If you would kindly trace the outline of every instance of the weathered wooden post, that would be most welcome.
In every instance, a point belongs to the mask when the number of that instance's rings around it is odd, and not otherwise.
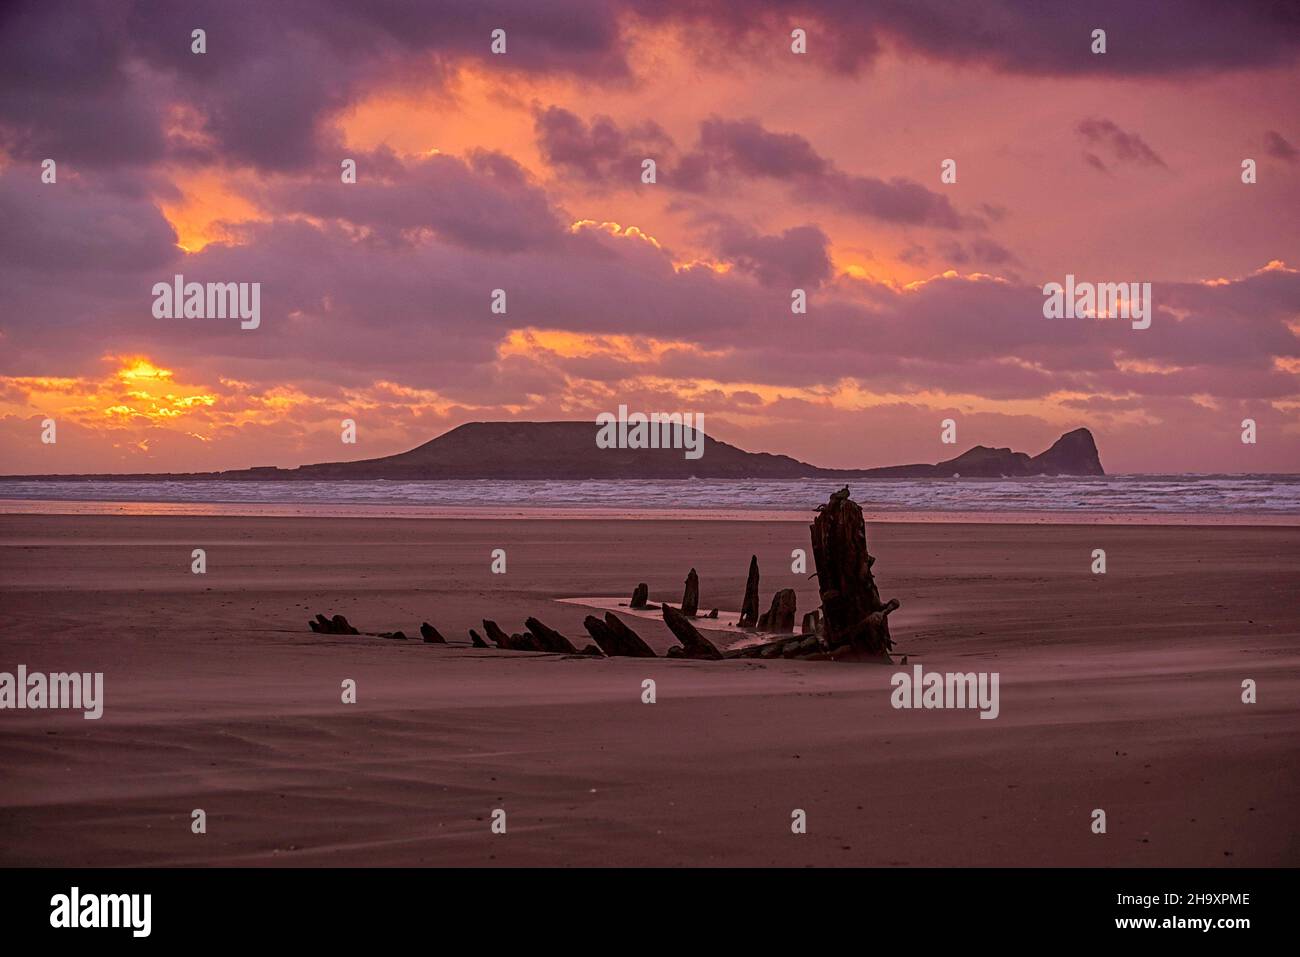
[[[695,569],[691,568],[685,583],[683,598],[681,604],[681,614],[690,617],[696,616],[698,610],[699,588],[698,576]]]
[[[882,602],[871,570],[874,560],[868,553],[862,508],[849,498],[849,488],[831,494],[827,503],[818,507],[818,515],[810,527],[812,545],[819,583],[825,643],[831,651],[848,646],[851,656],[866,659],[887,660],[893,643],[889,633],[887,616],[900,605],[897,600]]]
[[[756,555],[752,555],[750,564],[745,593],[741,609],[741,613],[738,626],[744,628],[755,628],[759,612],[759,569]]]

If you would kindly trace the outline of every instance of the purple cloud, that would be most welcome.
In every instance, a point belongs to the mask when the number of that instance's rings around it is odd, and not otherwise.
[[[809,31],[809,60],[825,69],[854,74],[870,66],[884,49],[894,47],[935,61],[985,67],[1008,73],[1051,76],[1090,74],[1109,76],[1163,75],[1257,69],[1294,62],[1300,52],[1300,18],[1293,5],[1262,0],[1226,4],[1212,0],[1155,0],[1138,4],[1125,0],[1095,0],[1087,4],[1047,4],[1032,0],[991,0],[976,4],[951,3],[946,0],[882,0],[870,4],[852,0],[806,0],[794,8],[781,0],[687,0],[673,4],[651,0],[632,0],[631,6],[648,20],[688,20],[717,38],[713,43],[700,42],[702,60],[716,62],[728,54],[748,58],[788,49],[790,28],[800,25]],[[1100,26],[1108,32],[1108,50],[1103,56],[1091,53],[1091,32]]]
[[[338,151],[333,116],[382,82],[414,79],[437,84],[462,61],[490,62],[501,71],[573,75],[611,80],[627,77],[616,8],[593,0],[555,0],[542,6],[523,0],[433,5],[412,0],[359,5],[348,0],[194,0],[181,4],[160,0],[15,0],[0,10],[0,146],[16,158],[66,158],[86,168],[153,163],[165,158],[251,166],[263,170],[301,170]],[[189,136],[176,136],[172,107],[184,106],[199,122]],[[508,56],[493,57],[489,49],[491,30],[507,25]],[[207,53],[191,53],[191,30],[206,30]]]
[[[625,131],[607,116],[595,116],[589,124],[573,113],[560,107],[552,106],[535,112],[535,127],[540,151],[547,163],[580,177],[588,183],[630,186],[639,183],[643,159],[654,158],[659,165],[673,148],[672,139],[656,124],[648,121]]]

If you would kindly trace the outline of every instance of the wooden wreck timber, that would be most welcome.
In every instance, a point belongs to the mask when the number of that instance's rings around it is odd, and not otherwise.
[[[511,634],[507,635],[493,620],[484,619],[482,623],[487,637],[500,648],[508,650],[527,651],[540,651],[544,650],[538,638],[529,632]]]
[[[633,609],[645,609],[648,604],[648,584],[643,582],[638,584],[635,588],[629,603],[629,607]]]
[[[691,568],[686,579],[681,606],[681,614],[690,617],[695,617],[698,611],[699,591],[699,582],[696,570]]]
[[[793,633],[796,610],[796,595],[793,589],[781,589],[774,595],[770,609],[760,619],[758,630],[781,634],[788,634]]]
[[[419,630],[422,638],[425,643],[436,643],[447,644],[446,639],[430,624],[427,621],[422,623]]]
[[[528,651],[544,651],[540,641],[530,632],[526,631],[521,633],[512,633],[510,636],[511,650]]]
[[[491,647],[473,628],[469,629],[469,634],[471,638],[472,647],[486,649]]]
[[[616,639],[620,652],[623,656],[652,658],[657,656],[651,647],[634,631],[611,612],[605,612],[605,624]]]
[[[313,621],[309,621],[309,627],[314,632],[326,634],[347,635],[359,635],[358,630],[351,625],[343,615],[337,614],[328,619],[323,615],[318,613]]]
[[[612,657],[621,655],[617,641],[607,623],[592,615],[587,615],[584,620],[584,626],[593,639],[605,654]]]
[[[820,610],[814,609],[803,616],[801,629],[801,633],[805,635],[814,634],[819,634],[821,630]]]
[[[737,624],[742,628],[752,628],[756,626],[759,613],[759,570],[757,556],[753,555],[750,563],[744,597],[742,602],[740,619]]]
[[[831,495],[810,528],[822,604],[820,614],[815,610],[804,617],[802,634],[725,652],[727,658],[878,661],[892,664],[888,651],[894,646],[889,635],[887,616],[900,606],[897,600],[882,603],[871,570],[875,560],[867,551],[865,525],[860,506],[850,500],[847,487]],[[764,614],[760,627],[773,618],[777,603],[775,598],[773,610]]]
[[[482,622],[486,636],[491,641],[498,647],[502,648],[506,648],[510,647],[511,641],[509,636],[492,620],[484,619]]]
[[[547,626],[534,617],[530,617],[525,620],[525,625],[528,630],[535,638],[543,651],[562,654],[579,654],[578,648],[564,635]]]
[[[888,627],[888,615],[899,607],[898,600],[882,601],[871,569],[875,560],[868,552],[862,508],[849,498],[849,488],[831,494],[828,502],[818,508],[818,515],[810,527],[813,550],[819,584],[823,623],[823,641],[831,652],[847,647],[855,659],[890,662],[889,653],[893,646]]]
[[[663,605],[662,612],[665,623],[681,643],[680,647],[675,646],[668,651],[668,657],[682,657],[698,659],[717,660],[724,656],[708,639],[703,636],[683,614],[667,605]]]
[[[655,652],[630,628],[610,612],[606,612],[604,620],[588,615],[584,621],[585,627],[604,654],[610,657],[656,657]]]

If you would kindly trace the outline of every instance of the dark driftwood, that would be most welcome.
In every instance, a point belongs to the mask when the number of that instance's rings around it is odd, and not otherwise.
[[[425,643],[446,643],[445,638],[432,625],[427,622],[423,622],[420,627],[420,633],[422,638]]]
[[[640,636],[611,612],[605,612],[605,623],[617,642],[621,656],[654,658],[656,654]]]
[[[889,661],[889,652],[893,646],[888,627],[888,615],[900,606],[897,600],[882,602],[871,570],[874,560],[868,553],[862,509],[849,498],[849,489],[845,488],[831,495],[827,504],[818,507],[819,513],[810,528],[820,591],[825,645],[832,651],[847,648],[853,658]]]
[[[662,612],[665,623],[681,643],[681,649],[674,654],[675,649],[670,649],[669,656],[680,657],[715,660],[723,658],[722,653],[706,638],[702,635],[684,615],[667,605],[663,605]]]
[[[525,625],[535,638],[544,651],[563,654],[577,654],[578,650],[566,636],[550,628],[534,617],[530,617],[525,620]]]
[[[637,609],[645,609],[648,603],[648,585],[645,583],[639,583],[634,590],[629,605],[630,608]]]
[[[851,649],[847,646],[838,650],[828,648],[819,635],[805,635],[801,634],[777,639],[766,643],[729,650],[723,656],[727,658],[748,658],[771,659],[780,658],[806,660],[833,660],[846,655]]]
[[[491,647],[473,628],[469,629],[469,634],[471,638],[472,646],[476,648],[487,648]]]
[[[513,650],[526,651],[543,651],[544,649],[539,639],[530,632],[526,631],[522,633],[514,633],[510,635],[510,648]]]
[[[681,614],[692,618],[697,614],[699,597],[699,582],[696,570],[691,567],[686,580],[681,606]]]
[[[820,634],[821,630],[820,614],[819,610],[814,609],[803,616],[801,631],[803,635]]]
[[[589,615],[584,618],[584,626],[594,640],[604,653],[612,657],[617,654],[616,648],[617,644],[605,622],[595,616]]]
[[[793,633],[796,610],[796,595],[793,589],[782,589],[775,594],[769,611],[762,616],[760,630],[765,630],[780,634]]]
[[[510,637],[497,625],[495,621],[484,619],[483,624],[486,636],[491,641],[498,647],[507,649],[510,645]]]
[[[387,639],[407,640],[407,636],[401,630],[394,632],[379,633],[379,637]]]
[[[756,555],[751,557],[745,593],[741,608],[741,613],[738,625],[743,628],[752,628],[757,624],[759,601],[759,569]]]
[[[584,625],[601,650],[610,657],[655,657],[654,651],[633,631],[611,613],[607,612],[604,620],[588,615],[584,620]]]
[[[508,650],[533,651],[539,651],[543,649],[537,639],[529,633],[507,635],[493,620],[483,619],[486,636],[500,648]]]
[[[337,614],[328,619],[323,615],[318,613],[313,621],[309,621],[309,626],[313,632],[326,634],[347,635],[359,635],[358,630],[352,626],[343,615]]]

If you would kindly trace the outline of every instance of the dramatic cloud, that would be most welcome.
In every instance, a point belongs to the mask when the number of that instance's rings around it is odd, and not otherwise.
[[[536,113],[536,127],[540,149],[547,162],[591,183],[609,183],[629,185],[639,182],[644,158],[663,159],[666,151],[674,149],[671,138],[654,122],[645,122],[625,131],[607,116],[595,116],[589,124],[568,110],[553,106]]]
[[[719,257],[739,269],[755,276],[766,285],[789,289],[794,287],[817,286],[831,277],[831,265],[827,252],[829,241],[825,233],[814,225],[793,227],[777,235],[761,235],[738,224],[729,222],[719,225],[716,231],[716,246]]]
[[[638,0],[633,4],[643,16],[664,20],[686,18],[715,33],[718,39],[700,44],[717,58],[732,43],[749,55],[757,47],[780,42],[787,45],[792,24],[809,29],[811,50],[823,45],[830,53],[825,60],[841,71],[855,73],[870,65],[891,46],[938,61],[1034,75],[1106,74],[1150,75],[1243,69],[1295,62],[1300,48],[1299,16],[1291,5],[1263,0],[1226,4],[1210,0],[1134,3],[1124,0],[1096,0],[1087,4],[1047,4],[1032,0],[991,0],[977,4],[956,4],[940,0],[884,0],[868,4],[852,0],[805,0],[794,9],[780,0],[683,0],[677,3]],[[1100,26],[1106,29],[1109,39],[1106,55],[1091,53],[1091,33]]]
[[[496,57],[504,70],[615,79],[627,73],[616,8],[591,0],[555,0],[543,6],[522,0],[434,7],[416,0],[395,0],[371,8],[345,0],[194,0],[181,4],[158,0],[16,0],[0,14],[0,144],[9,154],[31,160],[53,155],[89,167],[150,163],[167,157],[253,166],[265,170],[303,170],[336,151],[338,140],[329,119],[374,86],[422,76],[424,83],[438,84],[458,63],[488,61],[491,30],[509,24],[509,57]],[[191,52],[191,32],[198,27],[206,31],[207,53]]]
[[[596,117],[589,125],[568,111],[553,106],[537,115],[538,146],[547,162],[600,184],[628,188],[640,183],[641,160],[653,157],[661,171],[656,178],[667,188],[696,192],[723,191],[738,178],[768,179],[787,185],[796,199],[888,222],[956,229],[961,221],[947,198],[901,176],[886,180],[846,173],[818,154],[809,142],[798,134],[770,132],[755,119],[733,120],[711,117],[700,124],[698,144],[672,165],[667,160],[678,153],[675,145],[657,125],[647,123],[625,132],[606,117]]]
[[[797,134],[769,132],[757,120],[726,120],[715,117],[702,122],[698,147],[682,159],[681,186],[688,189],[703,189],[734,176],[768,178],[789,183],[799,199],[890,222],[957,228],[960,222],[948,199],[900,176],[888,181],[844,172],[819,155],[807,140]]]
[[[439,154],[403,162],[389,153],[356,157],[363,175],[346,189],[326,189],[300,182],[283,183],[264,192],[263,203],[278,213],[304,213],[314,217],[341,220],[364,227],[390,242],[417,242],[422,230],[429,230],[449,242],[484,251],[510,252],[561,238],[568,227],[547,196],[514,160],[499,153],[479,150],[464,160]]]

